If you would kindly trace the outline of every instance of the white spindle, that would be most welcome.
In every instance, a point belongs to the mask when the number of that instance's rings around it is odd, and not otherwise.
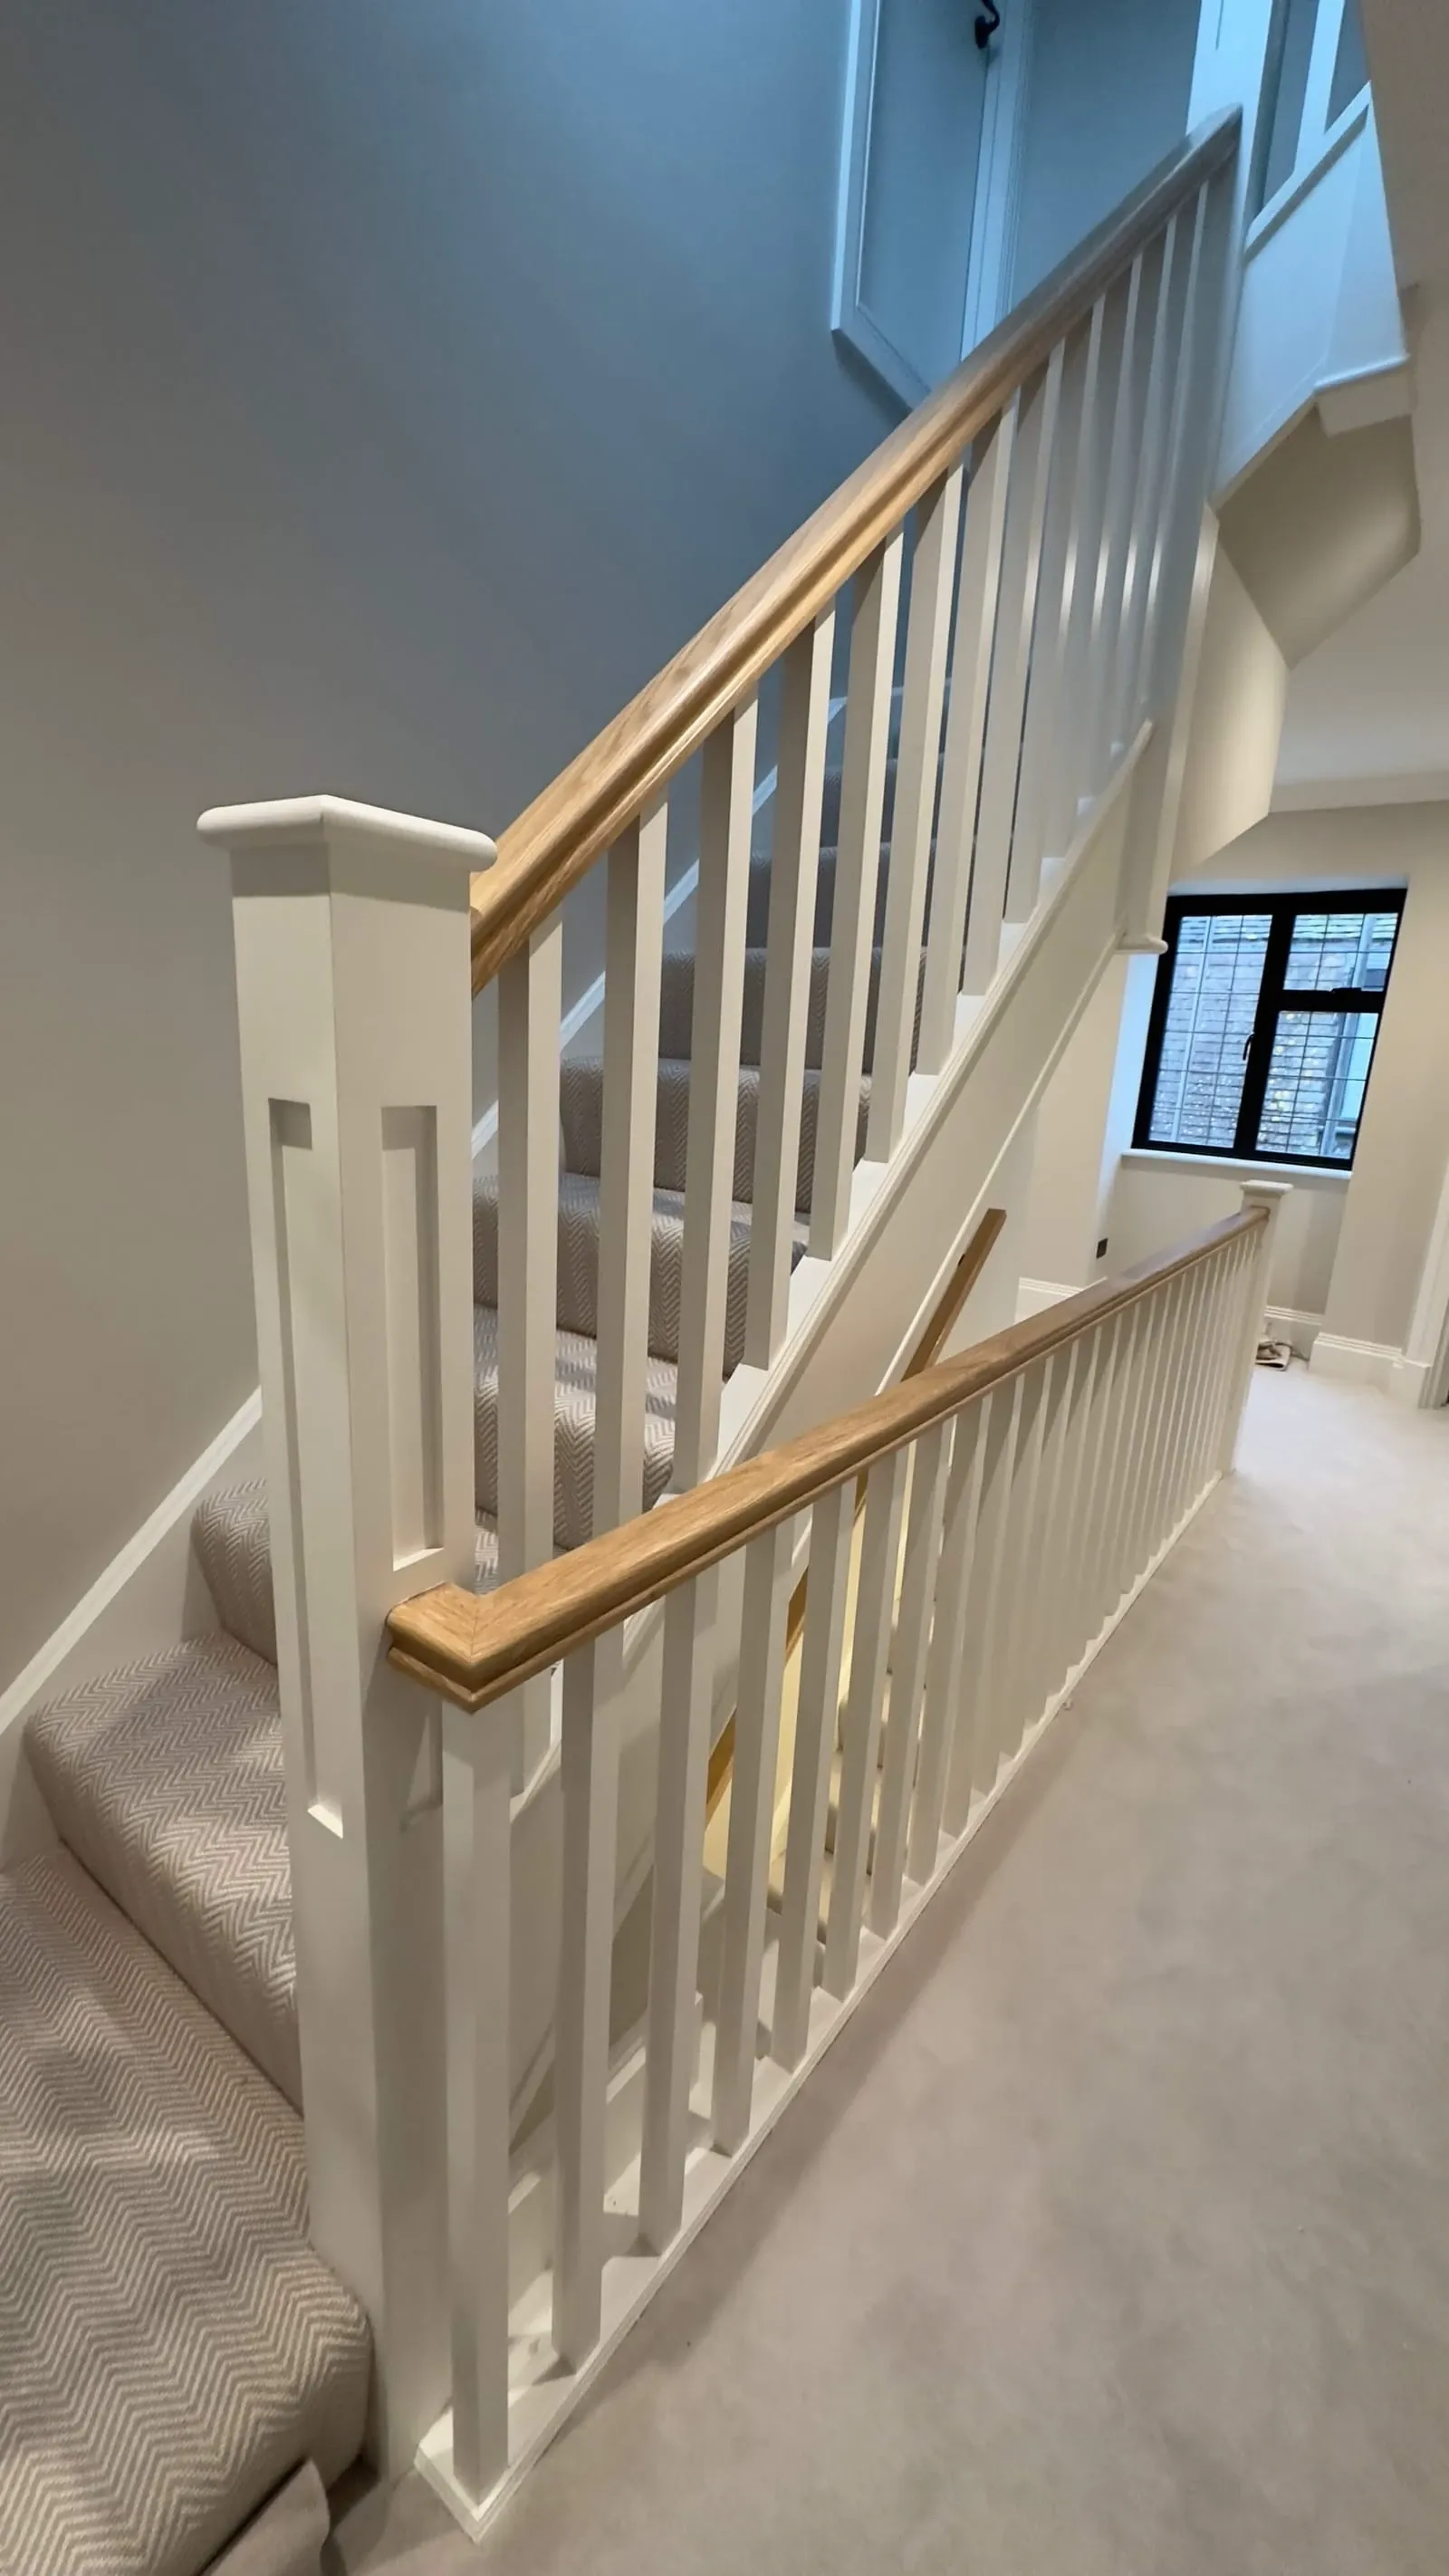
[[[1052,1640],[1052,1661],[1058,1685],[1075,1666],[1083,1643],[1078,1623],[1080,1599],[1079,1573],[1085,1542],[1091,1428],[1094,1421],[1099,1354],[1111,1327],[1090,1327],[1078,1340],[1064,1461],[1061,1533],[1055,1562],[1052,1602],[1049,1618]]]
[[[641,2235],[648,2246],[661,2253],[681,2226],[691,2084],[693,2080],[703,1857],[719,1577],[712,1569],[672,1593],[666,1606],[663,1639],[645,2089],[640,2186]]]
[[[939,1426],[919,1436],[912,1455],[909,1509],[890,1677],[874,1856],[871,1871],[870,1925],[883,1937],[893,1931],[900,1912],[910,1800],[916,1769],[917,1740],[931,1630],[943,1512],[947,1449],[946,1426]]]
[[[828,1259],[839,1250],[847,1223],[856,1150],[871,958],[875,942],[886,770],[889,746],[903,539],[898,530],[862,570],[857,582],[852,621],[840,808],[831,915],[830,955],[808,1249]]]
[[[717,1460],[726,1322],[757,711],[753,697],[713,732],[703,753],[685,1199],[681,1261],[681,1312],[673,1485],[684,1491],[712,1472]]]
[[[1199,1435],[1198,1481],[1205,1487],[1218,1474],[1229,1371],[1236,1346],[1234,1327],[1242,1269],[1249,1255],[1241,1243],[1235,1243],[1220,1263],[1216,1296],[1215,1347],[1211,1384]]]
[[[1058,814],[1063,800],[1059,773],[1063,691],[1081,549],[1091,507],[1097,455],[1104,306],[1099,298],[1084,332],[1079,334],[1067,355],[1058,441],[1059,468],[1052,478],[1043,551],[1039,604],[1024,723],[1021,771],[1007,908],[1009,918],[1028,918],[1038,899],[1043,859],[1048,855],[1048,818]]]
[[[1098,794],[1107,776],[1108,730],[1124,571],[1138,464],[1140,345],[1144,324],[1143,253],[1132,262],[1123,304],[1107,465],[1107,480],[1092,599],[1092,612],[1086,663],[1086,690],[1080,738],[1082,792],[1090,797]]]
[[[1019,404],[1014,395],[1001,416],[975,441],[966,513],[941,780],[940,806],[922,1001],[919,1067],[923,1073],[939,1072],[952,1048],[962,971],[993,644],[996,629],[1007,499]]]
[[[1131,1426],[1149,1329],[1148,1299],[1138,1298],[1123,1316],[1112,1375],[1109,1418],[1106,1427],[1092,1537],[1089,1580],[1093,1634],[1113,1615],[1119,1606],[1117,1537],[1130,1485],[1132,1462],[1130,1444]]]
[[[1176,1426],[1182,1406],[1185,1355],[1188,1345],[1196,1276],[1188,1271],[1169,1282],[1164,1295],[1165,1380],[1151,1449],[1146,1462],[1146,1535],[1140,1562],[1149,1562],[1168,1534]]]
[[[1209,1408],[1220,1333],[1220,1283],[1225,1271],[1226,1255],[1220,1252],[1201,1264],[1203,1295],[1194,1355],[1193,1385],[1183,1433],[1179,1499],[1179,1514],[1190,1508],[1202,1491],[1201,1461],[1203,1420]]]
[[[1175,213],[1166,226],[1156,257],[1153,322],[1144,395],[1137,476],[1123,587],[1123,600],[1111,704],[1110,727],[1114,742],[1125,742],[1141,688],[1140,660],[1152,556],[1168,451],[1176,345],[1181,316],[1189,235]]]
[[[910,590],[897,771],[875,1031],[867,1152],[871,1160],[887,1160],[902,1137],[920,986],[922,940],[937,789],[946,664],[956,564],[963,468],[957,465],[918,504]]]
[[[712,2120],[715,2145],[728,2154],[743,2144],[750,2126],[757,2045],[769,1860],[788,1608],[791,1585],[793,1522],[785,1522],[748,1543],[745,1565],[719,1993],[714,2048]]]
[[[1207,1262],[1195,1262],[1187,1274],[1179,1358],[1179,1390],[1168,1430],[1166,1478],[1161,1499],[1161,1534],[1164,1540],[1175,1531],[1186,1503],[1186,1465],[1189,1461],[1189,1427],[1197,1395],[1197,1375],[1202,1357],[1202,1335],[1207,1324]]]
[[[806,1038],[834,628],[833,610],[821,615],[784,655],[768,925],[744,1356],[752,1365],[769,1366],[778,1352],[785,1330],[796,1210]]]
[[[551,1558],[554,1545],[555,1411],[562,922],[555,915],[498,974],[498,1534],[500,1579],[510,1579]],[[519,1692],[520,1737],[514,1783],[521,1787],[548,1749],[551,1707],[549,1677],[541,1674]]]
[[[877,1782],[882,1707],[891,1634],[903,1498],[909,1454],[904,1448],[878,1461],[869,1471],[849,1677],[842,1732],[842,1756],[823,1976],[826,1991],[843,2000],[853,1989],[858,1963],[865,1880]]]
[[[643,1462],[652,1234],[655,1115],[657,1095],[667,801],[660,799],[610,850],[607,863],[605,1008],[601,1172],[599,1198],[597,1385],[592,1478],[592,1529],[595,1536],[638,1514],[643,1509]]]
[[[1060,344],[1023,400],[1012,465],[962,985],[968,995],[986,992],[998,968],[1006,900],[1046,501],[1050,483],[1065,352]]]
[[[1001,1574],[987,1666],[984,1699],[996,1745],[996,1767],[1013,1759],[1020,1745],[1025,1720],[1021,1682],[1022,1644],[1034,1586],[1039,1570],[1035,1562],[1034,1537],[1045,1418],[1046,1391],[1053,1358],[1049,1355],[1022,1373],[1013,1471],[1007,1507]]]
[[[1074,1620],[1081,1653],[1094,1641],[1101,1624],[1099,1598],[1095,1577],[1098,1538],[1106,1488],[1105,1471],[1115,1419],[1115,1395],[1129,1341],[1132,1310],[1120,1310],[1108,1320],[1098,1351],[1083,1473],[1080,1543],[1074,1574]]]
[[[482,837],[320,797],[208,814],[201,831],[231,853],[245,1147],[267,1459],[312,2238],[369,2312],[378,2364],[380,2449],[397,2472],[446,2402],[449,2372],[442,1994],[442,1832],[438,1705],[386,1662],[382,1622],[401,1599],[441,1582],[472,1583],[474,1514],[468,878],[493,857]]]
[[[1233,1466],[1241,1421],[1252,1376],[1258,1342],[1262,1334],[1275,1240],[1283,1200],[1288,1196],[1291,1185],[1264,1181],[1243,1184],[1242,1201],[1244,1211],[1261,1207],[1267,1211],[1266,1221],[1257,1234],[1255,1256],[1250,1262],[1246,1282],[1239,1350],[1229,1394],[1221,1460],[1224,1472]]]
[[[988,1393],[955,1418],[946,1488],[935,1606],[921,1718],[921,1736],[906,1862],[910,1877],[923,1886],[933,1877],[937,1865],[948,1774],[958,1741],[969,1738],[972,1712],[962,1704],[960,1688],[967,1604],[980,1489],[983,1428],[994,1397]]]
[[[1052,766],[1050,800],[1044,820],[1048,847],[1064,854],[1075,837],[1082,805],[1098,784],[1092,772],[1091,727],[1100,678],[1096,665],[1101,584],[1109,534],[1109,500],[1114,490],[1112,444],[1128,323],[1136,316],[1131,275],[1108,290],[1099,303],[1100,339],[1093,401],[1079,458],[1082,504],[1059,698],[1058,740]]]
[[[1120,1601],[1140,1570],[1132,1526],[1136,1500],[1144,1478],[1148,1459],[1153,1346],[1150,1298],[1137,1308],[1122,1404],[1122,1428],[1105,1515],[1102,1592],[1109,1611]]]
[[[944,1817],[945,1830],[953,1837],[964,1830],[974,1790],[989,1793],[996,1775],[996,1740],[993,1711],[987,1698],[992,1642],[1000,1593],[1009,1499],[1015,1459],[1022,1394],[1022,1372],[994,1392],[984,1427],[975,1531],[960,1678],[961,1718],[948,1772]]]
[[[604,2248],[605,2126],[615,1876],[622,1634],[617,1630],[571,1654],[564,1665],[562,1723],[562,1919],[555,2023],[556,2203],[553,2296],[553,2341],[561,2363],[579,2366],[600,2338]]]
[[[1081,1342],[1073,1340],[1055,1354],[1047,1384],[1034,1549],[1036,1566],[1030,1594],[1030,1613],[1023,1648],[1022,1696],[1029,1724],[1039,1716],[1061,1676],[1054,1667],[1053,1615],[1060,1587],[1064,1470]]]
[[[1192,214],[1185,287],[1172,356],[1172,413],[1168,449],[1148,577],[1137,701],[1126,730],[1133,733],[1142,716],[1159,705],[1158,637],[1168,558],[1181,559],[1197,545],[1199,514],[1183,506],[1185,467],[1195,406],[1203,401],[1199,354],[1207,249],[1209,193],[1205,186],[1198,193]]]
[[[449,2254],[452,2376],[452,2470],[467,2497],[476,2505],[508,2465],[510,2062],[509,2058],[510,1794],[516,1715],[505,1702],[474,1715],[444,1704],[442,1726]]]
[[[771,2054],[780,2065],[793,2070],[804,2054],[815,1976],[828,1797],[840,1715],[841,1679],[855,1512],[855,1484],[852,1478],[819,1499],[813,1508],[784,1877],[783,1905],[778,1946]]]
[[[1144,1298],[1137,1353],[1138,1407],[1132,1477],[1126,1505],[1120,1562],[1130,1570],[1129,1579],[1134,1580],[1150,1556],[1156,1543],[1152,1534],[1153,1470],[1160,1451],[1162,1423],[1172,1388],[1171,1283]]]

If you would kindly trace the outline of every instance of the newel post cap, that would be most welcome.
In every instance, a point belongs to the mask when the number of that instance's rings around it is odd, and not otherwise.
[[[1241,1185],[1242,1208],[1265,1207],[1271,1213],[1291,1194],[1293,1185],[1289,1182],[1265,1179],[1244,1181]]]
[[[456,886],[460,874],[470,876],[493,866],[496,846],[486,834],[325,794],[211,808],[200,816],[197,828],[203,840],[227,850],[235,861],[258,860],[269,875],[283,854],[297,865],[299,876],[312,877],[321,869],[330,877],[341,867],[359,867],[370,876],[382,871],[410,874],[419,868]]]

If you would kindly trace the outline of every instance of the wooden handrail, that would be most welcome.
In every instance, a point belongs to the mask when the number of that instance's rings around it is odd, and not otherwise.
[[[700,1573],[1032,1364],[1268,1221],[1261,1205],[1229,1217],[1177,1248],[1066,1300],[759,1457],[754,1458],[484,1595],[446,1584],[398,1605],[387,1621],[390,1663],[461,1707],[477,1710]]]
[[[551,914],[601,851],[623,832],[929,489],[1192,193],[1231,161],[1241,119],[1236,108],[1202,125],[1069,255],[892,434],[498,838],[496,864],[473,879],[472,988],[480,990]]]

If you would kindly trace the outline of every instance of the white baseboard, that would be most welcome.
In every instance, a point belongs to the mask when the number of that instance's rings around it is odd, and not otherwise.
[[[1395,1400],[1411,1408],[1425,1408],[1430,1403],[1430,1382],[1434,1368],[1433,1360],[1415,1361],[1400,1353],[1394,1358],[1389,1376],[1388,1391]]]
[[[1016,1320],[1020,1322],[1030,1319],[1053,1305],[1079,1293],[1078,1288],[1066,1284],[1049,1282],[1022,1277],[1018,1286],[1016,1306]]]
[[[0,1696],[0,1867],[10,1864],[53,1841],[48,1819],[23,1759],[23,1720],[45,1699],[218,1626],[216,1613],[190,1548],[190,1524],[195,1507],[211,1488],[261,1474],[261,1393],[256,1390],[180,1478]]]
[[[1322,1313],[1270,1305],[1265,1309],[1265,1321],[1272,1337],[1289,1342],[1295,1354],[1306,1361],[1310,1360],[1323,1324]]]
[[[1396,1365],[1403,1361],[1400,1348],[1327,1333],[1320,1329],[1313,1344],[1311,1366],[1319,1374],[1389,1390]]]

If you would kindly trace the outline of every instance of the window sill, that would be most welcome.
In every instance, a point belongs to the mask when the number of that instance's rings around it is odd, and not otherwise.
[[[1352,1176],[1351,1170],[1334,1166],[1239,1159],[1156,1148],[1128,1148],[1120,1158],[1126,1167],[1197,1174],[1238,1182],[1265,1180],[1288,1183],[1296,1187],[1345,1189]]]

